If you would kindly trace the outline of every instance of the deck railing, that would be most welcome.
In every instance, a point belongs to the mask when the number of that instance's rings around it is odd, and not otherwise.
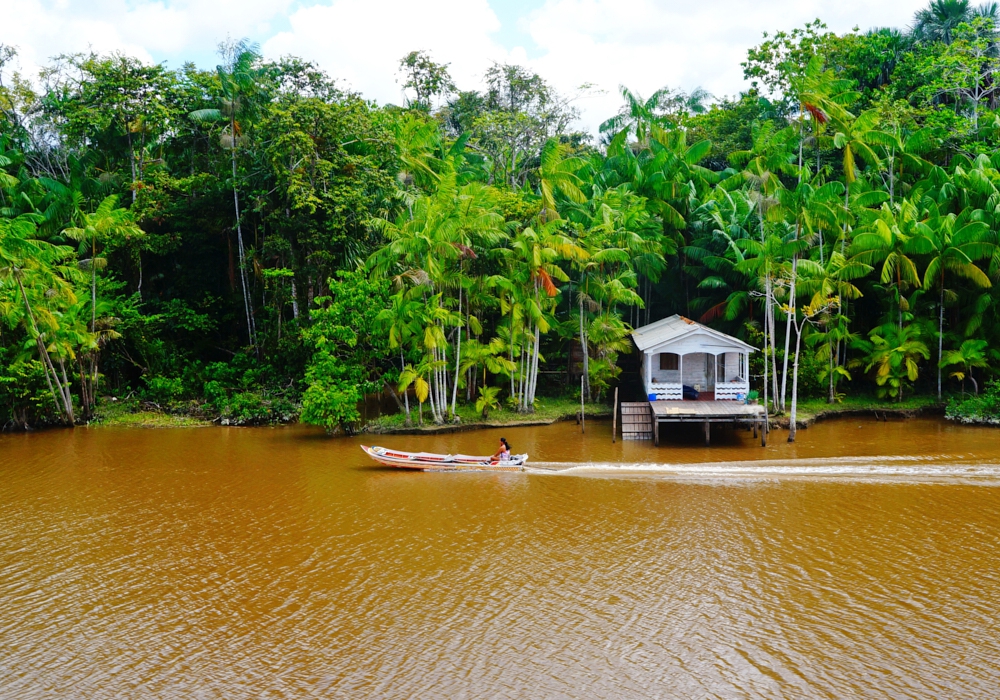
[[[749,389],[749,382],[726,382],[728,383],[717,384],[715,388],[715,400],[739,400],[742,395],[743,399],[747,396]]]
[[[653,381],[650,385],[650,394],[655,394],[657,400],[683,400],[683,388],[681,383],[666,383]]]
[[[716,385],[714,392],[714,400],[735,401],[746,397],[749,391],[749,382],[730,382]],[[648,393],[655,395],[656,400],[683,400],[683,385],[679,383],[654,382],[650,383]],[[702,391],[703,396],[708,392]]]

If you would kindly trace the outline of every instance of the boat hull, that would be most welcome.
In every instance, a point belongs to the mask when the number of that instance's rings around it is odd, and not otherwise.
[[[416,453],[379,447],[361,445],[362,450],[377,462],[386,466],[402,469],[426,471],[487,471],[518,472],[524,470],[529,455],[515,455],[511,460],[500,462],[494,461],[488,456],[458,455],[446,455],[431,453]]]

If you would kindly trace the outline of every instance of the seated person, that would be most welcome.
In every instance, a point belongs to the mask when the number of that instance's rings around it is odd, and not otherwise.
[[[509,444],[505,437],[500,437],[500,446],[497,452],[492,455],[491,459],[495,461],[509,461],[511,456],[511,452]]]

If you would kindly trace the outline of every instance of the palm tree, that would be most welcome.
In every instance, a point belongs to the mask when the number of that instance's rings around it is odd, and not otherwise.
[[[856,100],[861,95],[854,90],[852,81],[837,77],[833,69],[825,69],[822,56],[816,53],[809,61],[804,71],[791,80],[791,90],[797,97],[799,104],[798,137],[798,177],[800,182],[803,177],[803,148],[805,140],[804,122],[807,117],[812,124],[812,134],[817,143],[817,154],[819,154],[819,140],[822,129],[831,119],[839,123],[845,123],[854,117],[845,107]],[[817,161],[816,174],[820,172],[820,165]]]
[[[231,154],[232,184],[238,247],[240,276],[250,345],[256,344],[254,317],[246,271],[246,252],[242,231],[242,224],[237,167],[238,150],[247,138],[248,128],[258,117],[266,97],[261,86],[264,74],[259,65],[261,58],[259,47],[244,40],[220,44],[219,52],[224,61],[217,69],[222,95],[221,107],[196,110],[188,114],[191,119],[201,122],[214,122],[225,121],[226,125],[220,136],[220,144]]]
[[[104,199],[93,213],[83,215],[80,225],[66,229],[62,232],[69,238],[81,242],[82,246],[89,246],[90,259],[82,261],[91,271],[91,332],[96,329],[96,312],[97,300],[96,289],[97,269],[105,267],[106,261],[97,257],[97,244],[122,243],[141,238],[145,234],[135,223],[130,211],[117,207],[118,199],[117,195],[110,195]]]
[[[835,201],[842,185],[837,182],[830,182],[815,188],[810,182],[799,182],[794,190],[783,189],[777,193],[782,212],[794,222],[794,238],[785,242],[785,257],[791,261],[787,282],[788,286],[788,302],[786,307],[791,310],[786,316],[785,344],[780,399],[780,409],[785,410],[787,386],[790,341],[797,314],[796,307],[797,302],[798,266],[800,258],[809,248],[809,239],[815,235],[820,238],[820,251],[822,256],[822,230],[835,228],[840,217]]]
[[[878,113],[874,110],[868,110],[855,119],[848,119],[838,124],[838,130],[834,138],[834,145],[843,150],[843,168],[845,184],[845,193],[844,208],[847,213],[850,209],[850,187],[857,179],[857,161],[859,157],[870,166],[878,167],[880,163],[878,156],[872,148],[871,144],[892,138],[887,134],[877,131],[874,127],[878,120]]]
[[[414,341],[421,329],[418,317],[421,306],[419,302],[410,298],[409,290],[402,290],[390,297],[390,306],[379,313],[376,321],[387,331],[389,348],[393,350],[398,349],[399,353],[401,374],[406,368],[404,348]],[[406,426],[411,424],[409,397],[408,391],[404,393],[406,420]]]
[[[577,173],[586,164],[583,159],[576,157],[564,157],[565,147],[555,139],[548,139],[542,149],[538,174],[542,208],[540,215],[546,221],[559,217],[555,197],[557,191],[574,203],[579,204],[585,202],[585,197],[580,188],[583,182]]]
[[[618,87],[625,103],[618,114],[604,121],[599,127],[599,132],[610,136],[609,152],[620,150],[624,147],[629,136],[634,134],[640,146],[645,147],[654,126],[661,123],[662,117],[660,113],[661,103],[665,101],[672,92],[667,88],[658,89],[646,100],[623,85]]]
[[[406,365],[401,372],[397,389],[406,394],[412,385],[419,403],[418,422],[422,426],[423,403],[430,397],[430,385],[427,378],[443,368],[444,363],[436,360],[427,354],[415,368],[412,364]]]
[[[77,302],[68,280],[79,274],[74,268],[63,264],[73,253],[68,246],[56,246],[36,239],[37,224],[42,218],[35,214],[22,214],[14,218],[0,217],[0,282],[14,283],[25,311],[19,319],[11,313],[11,320],[21,321],[42,362],[47,384],[55,405],[67,423],[73,426],[75,419],[69,380],[65,370],[64,355],[56,339],[59,328],[58,317],[50,307],[61,301],[68,306]],[[62,372],[61,377],[51,357],[56,353]]]
[[[912,34],[920,41],[933,42],[938,41],[947,44],[951,43],[954,30],[961,24],[969,22],[973,16],[970,0],[931,0],[927,7],[917,11],[914,17],[914,23],[911,29]]]
[[[973,375],[974,368],[989,368],[988,354],[989,342],[979,339],[965,339],[958,349],[947,351],[941,358],[938,368],[953,367],[957,368],[949,375],[963,382],[963,392],[964,390],[964,380],[967,376],[974,384],[974,394],[978,396],[978,384]]]
[[[711,95],[699,88],[689,94],[665,88],[656,91],[646,100],[623,85],[618,88],[625,103],[618,114],[603,122],[599,127],[599,133],[610,135],[609,154],[616,153],[624,149],[629,135],[634,135],[641,149],[647,148],[655,130],[675,125],[664,111],[669,110],[680,113],[700,113],[705,111],[704,103]]]
[[[794,320],[794,327],[796,336],[795,353],[794,357],[791,407],[789,421],[789,429],[788,442],[794,442],[797,434],[797,400],[801,342],[804,330],[807,325],[814,323],[817,317],[827,315],[831,309],[839,307],[839,299],[832,297],[813,301],[798,309],[787,306],[786,311]]]
[[[924,239],[932,235],[915,205],[908,200],[903,200],[897,209],[884,204],[878,212],[869,212],[869,220],[863,230],[855,236],[851,249],[851,260],[874,266],[881,261],[880,282],[894,285],[898,314],[898,328],[902,328],[902,313],[906,304],[902,293],[905,286],[921,286],[920,278],[915,262],[910,256],[913,251],[913,240],[918,237]]]
[[[850,374],[840,364],[839,349],[842,343],[847,343],[853,339],[847,328],[849,319],[842,312],[842,300],[862,297],[862,291],[851,281],[869,274],[873,268],[865,263],[847,261],[841,253],[833,251],[825,264],[805,259],[800,264],[801,281],[799,285],[803,293],[809,297],[809,305],[816,307],[822,306],[825,300],[835,300],[836,304],[830,304],[823,315],[821,323],[825,330],[811,334],[807,342],[818,347],[817,358],[828,363],[822,377],[829,381],[828,403],[836,401],[836,384],[838,376],[850,379]]]
[[[587,252],[560,230],[561,220],[554,220],[535,227],[527,227],[511,240],[510,248],[498,251],[507,262],[510,282],[508,299],[502,299],[502,310],[511,316],[510,339],[512,346],[516,338],[520,338],[519,383],[517,390],[512,392],[518,399],[519,409],[524,412],[533,411],[540,358],[540,335],[549,331],[554,298],[559,294],[555,281],[567,282],[569,277],[559,265],[561,261],[575,261],[587,258]],[[521,317],[517,325],[526,324],[526,328],[516,328],[515,323],[518,313]]]
[[[995,25],[1000,17],[1000,8],[996,2],[986,2],[974,8],[968,0],[931,0],[927,7],[918,11],[914,17],[914,23],[911,29],[913,36],[920,41],[932,42],[937,41],[949,44],[953,41],[956,28],[963,23],[970,23],[975,19],[980,17],[992,21]]]
[[[864,364],[866,373],[874,369],[878,397],[883,398],[895,398],[900,402],[907,382],[915,382],[919,375],[919,359],[927,360],[930,356],[930,351],[922,340],[920,330],[917,325],[898,327],[894,324],[890,323],[872,330],[868,340],[858,340],[853,345],[864,354],[865,358],[854,362],[854,364]]]
[[[765,406],[767,390],[767,347],[769,343],[772,366],[771,377],[771,395],[777,407],[777,382],[776,327],[774,315],[774,291],[773,286],[780,256],[775,239],[768,235],[767,223],[774,223],[780,216],[777,193],[784,188],[779,175],[795,174],[796,170],[792,164],[794,157],[791,148],[795,133],[790,126],[778,131],[772,121],[756,122],[752,125],[752,146],[750,150],[733,152],[729,160],[735,165],[744,167],[740,175],[750,184],[757,211],[760,243],[753,255],[759,256],[754,263],[747,262],[740,271],[745,273],[755,268],[763,274],[758,278],[763,281],[761,293],[765,301],[764,343],[765,347]]]
[[[416,282],[416,286],[425,286],[430,293],[427,302],[437,306],[425,309],[421,317],[424,324],[424,347],[436,360],[444,360],[449,351],[445,328],[454,328],[456,333],[454,353],[454,380],[450,384],[448,374],[439,365],[431,377],[432,415],[442,420],[449,407],[448,393],[450,388],[450,412],[454,417],[457,400],[457,389],[461,368],[462,329],[468,320],[462,314],[468,284],[463,269],[465,261],[477,258],[476,249],[491,248],[506,238],[503,217],[495,211],[493,189],[477,182],[459,186],[453,158],[444,159],[437,188],[432,194],[419,196],[394,222],[373,218],[368,224],[384,235],[388,243],[369,257],[367,265],[375,275],[386,276],[398,272],[398,279]]]
[[[950,273],[971,282],[981,290],[993,286],[988,276],[974,262],[992,257],[997,250],[995,235],[986,224],[980,221],[969,221],[969,216],[964,211],[961,216],[947,215],[932,222],[929,227],[929,235],[915,241],[915,247],[918,251],[932,256],[924,272],[924,290],[930,290],[937,285],[939,292],[938,355],[939,360],[937,393],[940,400],[942,394],[943,342],[944,309],[946,297],[946,274]]]

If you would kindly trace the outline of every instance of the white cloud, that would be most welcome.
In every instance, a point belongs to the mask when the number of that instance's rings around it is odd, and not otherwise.
[[[733,95],[746,88],[740,66],[748,48],[761,42],[763,31],[789,30],[819,17],[834,31],[845,32],[857,25],[863,30],[873,26],[905,26],[925,0],[895,0],[876,4],[861,0],[845,0],[839,4],[791,0],[750,3],[739,0],[703,0],[699,2],[657,2],[653,0],[549,0],[528,19],[527,30],[541,50],[541,56],[531,65],[564,92],[588,81],[607,91],[604,95],[581,102],[583,127],[592,130],[620,106],[617,88],[621,83],[646,96],[664,85],[689,91],[700,86],[717,96]]]
[[[819,16],[837,32],[882,25],[905,26],[926,0],[843,0],[838,4],[813,0],[765,0],[752,3],[741,0],[545,0],[518,21],[518,28],[535,43],[527,53],[523,47],[501,45],[496,37],[501,26],[490,4],[501,0],[198,0],[0,0],[0,43],[18,45],[25,69],[45,64],[52,55],[91,48],[100,51],[121,50],[148,60],[198,60],[205,67],[212,65],[214,46],[228,35],[259,40],[268,57],[291,54],[316,61],[332,75],[379,102],[401,102],[401,88],[396,84],[398,60],[410,50],[427,49],[437,61],[449,63],[456,82],[465,89],[479,87],[484,70],[495,60],[527,64],[568,95],[585,82],[594,83],[606,93],[579,101],[583,116],[580,126],[590,131],[619,108],[618,85],[623,83],[644,95],[665,85],[689,90],[701,86],[719,97],[745,89],[740,66],[748,48],[760,42],[762,32],[797,27]]]
[[[228,36],[236,38],[271,34],[270,23],[286,14],[292,0],[178,0],[168,3],[143,0],[91,0],[87,2],[72,2],[68,0],[0,0],[0,17],[4,18],[0,30],[0,43],[18,46],[21,65],[28,71],[45,64],[55,55],[92,49],[99,52],[121,51],[151,62],[154,57],[185,58],[196,52],[202,55],[212,52],[217,44]]]
[[[524,52],[511,54],[489,36],[500,28],[499,21],[486,0],[425,0],[419,3],[394,0],[334,0],[330,5],[317,5],[296,10],[289,18],[290,29],[276,35],[263,44],[265,54],[272,57],[289,54],[316,61],[333,76],[345,80],[352,88],[377,101],[398,103],[402,102],[402,92],[396,81],[399,60],[411,50],[427,50],[437,62],[451,63],[450,70],[459,86],[473,87],[481,82],[482,74],[492,61],[524,59]]]

